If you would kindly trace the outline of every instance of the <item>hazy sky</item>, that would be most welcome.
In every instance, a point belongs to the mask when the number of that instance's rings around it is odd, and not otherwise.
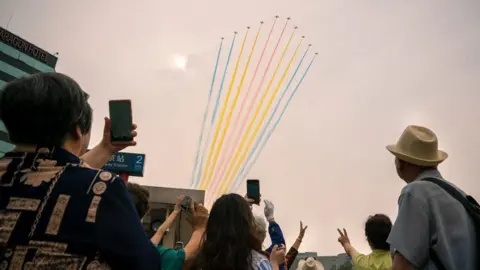
[[[103,125],[102,118],[108,114],[108,99],[132,98],[135,122],[139,125],[138,146],[128,151],[147,153],[146,177],[133,180],[148,185],[188,188],[198,135],[208,92],[210,78],[220,36],[230,37],[234,30],[243,31],[245,26],[250,25],[255,28],[260,20],[271,22],[274,15],[289,16],[319,53],[317,61],[255,167],[250,175],[260,179],[263,197],[272,200],[276,206],[276,216],[290,245],[298,234],[300,219],[310,226],[300,250],[334,255],[343,251],[337,241],[336,227],[346,227],[355,246],[367,253],[368,247],[363,232],[363,224],[369,214],[386,213],[395,219],[399,192],[405,184],[396,175],[392,157],[385,149],[385,144],[394,143],[407,124],[420,124],[432,128],[438,135],[441,147],[451,156],[440,168],[445,177],[480,199],[479,176],[475,171],[480,159],[480,4],[479,0],[391,1],[250,0],[238,1],[131,1],[109,0],[59,1],[0,0],[0,24],[5,27],[14,13],[8,29],[51,52],[59,52],[58,70],[75,78],[90,95],[95,119],[91,143],[99,142]],[[177,55],[188,56],[187,70],[174,69],[171,61]]]

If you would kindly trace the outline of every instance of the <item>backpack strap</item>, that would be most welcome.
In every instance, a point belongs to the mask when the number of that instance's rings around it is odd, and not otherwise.
[[[436,253],[433,249],[434,248],[430,248],[430,253],[429,251],[430,258],[433,262],[438,270],[446,270],[446,269],[438,257]]]
[[[454,198],[463,205],[463,206],[467,212],[471,217],[476,211],[476,210],[472,205],[465,195],[464,195],[456,188],[449,184],[445,181],[435,178],[425,178],[420,180],[425,181],[426,181],[434,183],[443,189]]]
[[[473,207],[472,206],[465,196],[457,189],[445,181],[435,178],[430,177],[428,178],[424,178],[420,180],[423,181],[427,181],[433,183],[437,185],[444,190],[455,199],[462,204],[465,209],[470,216],[473,210],[474,211]],[[430,257],[436,266],[438,270],[444,270],[446,269],[441,262],[435,251],[431,248],[430,251]]]

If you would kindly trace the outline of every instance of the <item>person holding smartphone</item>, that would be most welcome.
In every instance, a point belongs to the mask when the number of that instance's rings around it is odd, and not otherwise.
[[[185,196],[181,195],[177,198],[177,201],[172,212],[167,218],[160,226],[155,232],[151,239],[152,243],[156,245],[159,245],[163,237],[167,231],[175,221],[181,212],[180,204],[184,197]]]
[[[0,248],[0,254],[10,254],[19,247],[27,248],[30,255],[20,258],[14,255],[3,258],[2,265],[14,265],[21,269],[25,266],[35,269],[44,268],[47,261],[49,269],[72,269],[108,267],[114,269],[159,269],[161,260],[157,251],[146,235],[134,206],[122,179],[112,173],[91,168],[101,164],[92,164],[102,159],[92,159],[90,166],[81,157],[90,160],[85,154],[88,148],[92,123],[92,109],[88,101],[88,96],[74,80],[62,73],[38,73],[9,82],[0,93],[0,116],[8,130],[11,142],[16,145],[15,149],[0,159],[0,218],[2,239],[5,243]],[[36,243],[51,247],[53,252],[43,252]],[[101,145],[97,150],[111,157]],[[119,149],[133,143],[133,139],[126,144],[118,145]],[[107,141],[105,147],[110,147]]]
[[[188,244],[184,247],[177,246],[174,248],[167,248],[159,244],[165,232],[173,223],[177,216],[181,214],[180,205],[185,196],[182,195],[178,197],[174,210],[163,224],[159,228],[151,239],[152,243],[156,246],[157,250],[161,257],[161,270],[178,270],[183,269],[184,265],[187,264],[197,255],[198,251],[201,247],[201,241],[205,231],[206,223],[208,219],[208,210],[199,204],[195,208],[193,200],[189,210],[190,215],[187,219],[192,226],[193,232]],[[148,207],[144,206],[148,204],[149,198],[149,191],[137,184],[131,183],[127,183],[127,186],[140,218],[142,218],[146,215]]]
[[[268,231],[271,241],[271,245],[267,248],[266,252],[270,254],[272,251],[274,246],[279,246],[286,245],[282,230],[279,225],[276,221],[274,217],[274,204],[268,200],[264,200],[264,211],[265,217],[269,223],[268,227]],[[309,226],[303,226],[303,222],[300,222],[300,231],[299,235],[293,245],[291,246],[286,255],[286,263],[278,266],[280,270],[281,270],[290,268],[298,254],[298,250],[301,244],[307,228]],[[266,237],[266,225],[263,217],[254,215],[255,227],[259,238],[263,243]],[[252,209],[253,204],[256,204],[261,201],[261,196],[260,194],[249,197],[248,192],[250,189],[254,195],[259,188],[258,187],[250,188],[249,190],[249,182],[247,182],[247,195],[244,196]],[[256,185],[257,180],[252,185]],[[255,199],[256,196],[259,199]]]
[[[274,246],[280,246],[285,245],[285,241],[282,230],[279,225],[275,220],[274,215],[274,204],[268,200],[264,200],[264,215],[268,222],[268,230],[271,240],[271,245],[267,248],[266,252],[270,254]],[[245,196],[251,207],[254,203],[255,204],[259,205],[261,200],[260,185],[260,180],[256,179],[249,179],[246,181],[247,187],[247,194]],[[254,216],[254,218],[256,225],[257,233],[262,243],[264,242],[266,235],[265,231],[266,227],[263,218],[264,217]],[[283,269],[283,266],[280,268]]]

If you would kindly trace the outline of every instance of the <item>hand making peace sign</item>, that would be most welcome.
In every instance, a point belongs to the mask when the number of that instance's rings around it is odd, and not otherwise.
[[[338,242],[343,246],[347,245],[345,244],[350,244],[350,241],[346,230],[344,227],[343,232],[339,229],[337,229],[337,230],[340,235],[339,239],[338,237]]]
[[[303,239],[303,238],[308,227],[309,226],[303,226],[303,222],[301,220],[300,222],[300,230],[299,237],[298,237],[300,240]]]

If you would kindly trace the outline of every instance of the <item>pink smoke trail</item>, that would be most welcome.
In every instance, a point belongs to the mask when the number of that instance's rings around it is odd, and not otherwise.
[[[247,113],[245,114],[240,126],[238,125],[240,116],[242,112],[249,93],[252,87],[258,71],[261,62],[275,26],[278,16],[276,16],[268,37],[265,43],[262,53],[251,80],[247,92],[242,101],[241,107],[235,119],[232,135],[228,137],[229,139],[236,134],[235,139],[226,141],[228,146],[227,151],[222,151],[221,161],[219,169],[215,171],[214,179],[207,190],[207,194],[208,206],[214,198],[212,192],[216,192],[221,181],[220,181],[224,176],[227,165],[230,163],[233,157],[233,151],[237,148],[240,141],[240,138],[246,126],[247,121],[251,114],[256,101],[264,82],[276,52],[290,19],[288,18],[283,28],[269,60],[260,82],[249,105]],[[223,159],[225,155],[228,159]],[[233,144],[230,142],[236,142]]]
[[[215,170],[215,173],[213,178],[214,180],[218,178],[219,172],[224,170],[225,163],[226,159],[224,158],[226,153],[230,154],[232,150],[233,151],[231,143],[232,143],[232,136],[237,133],[239,125],[238,125],[240,117],[242,113],[248,98],[253,86],[254,81],[257,75],[260,65],[273,32],[278,16],[276,16],[273,24],[269,33],[269,35],[264,45],[262,52],[258,61],[252,78],[249,84],[248,90],[243,99],[241,103],[240,108],[235,118],[232,130],[230,134],[233,134],[227,138],[227,142],[225,145],[227,146],[227,150],[222,152],[220,157],[219,170]]]

